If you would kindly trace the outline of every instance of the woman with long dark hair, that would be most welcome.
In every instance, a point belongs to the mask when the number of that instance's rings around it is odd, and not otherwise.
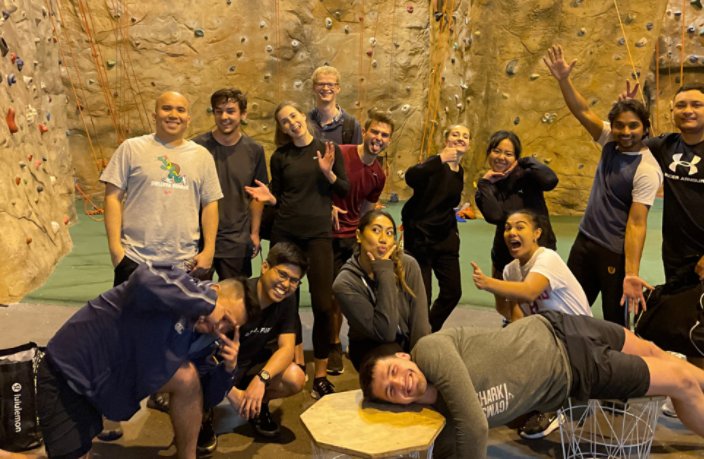
[[[396,224],[390,214],[381,210],[371,210],[363,216],[356,232],[357,244],[354,255],[344,264],[333,285],[335,296],[349,324],[349,357],[357,371],[366,354],[381,345],[395,344],[400,352],[409,352],[419,338],[430,333],[426,294],[418,262],[398,248]]]

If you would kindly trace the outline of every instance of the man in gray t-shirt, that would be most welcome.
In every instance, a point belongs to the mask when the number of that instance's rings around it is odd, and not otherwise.
[[[533,410],[549,411],[558,409],[569,397],[579,400],[592,398],[621,399],[657,395],[669,395],[683,424],[700,436],[704,436],[704,371],[674,357],[616,324],[585,316],[569,316],[552,310],[517,321],[498,331],[484,332],[469,328],[450,329],[429,335],[418,341],[411,354],[377,355],[368,359],[360,368],[360,382],[366,398],[400,404],[421,403],[434,405],[447,419],[447,425],[436,443],[436,451],[443,457],[478,458],[485,457],[488,428],[506,423]]]
[[[211,267],[215,249],[215,238],[218,225],[218,201],[222,194],[212,157],[206,149],[184,138],[190,120],[188,100],[178,92],[165,92],[157,98],[155,109],[155,133],[129,139],[118,147],[99,179],[106,184],[105,201],[105,224],[112,263],[115,268],[115,285],[126,280],[139,263],[148,261],[166,263],[190,270],[195,275],[204,274]],[[204,247],[198,250],[202,227]]]

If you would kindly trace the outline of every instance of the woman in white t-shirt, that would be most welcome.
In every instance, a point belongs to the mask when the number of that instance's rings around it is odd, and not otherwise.
[[[513,303],[510,312],[511,317],[506,317],[510,321],[544,310],[554,310],[569,314],[592,315],[585,293],[572,273],[559,255],[553,250],[540,246],[538,241],[543,230],[540,216],[528,210],[520,210],[511,214],[507,219],[504,230],[504,240],[513,259],[503,270],[503,280],[495,279],[485,275],[474,261],[472,262],[474,282],[477,288],[488,291],[501,296]]]

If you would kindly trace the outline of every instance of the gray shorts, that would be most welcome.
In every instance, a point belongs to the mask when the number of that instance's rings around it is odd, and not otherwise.
[[[583,401],[590,399],[616,399],[623,400],[645,396],[650,384],[650,374],[646,363],[641,357],[620,352],[625,342],[625,330],[620,325],[586,316],[566,315],[552,311],[540,312],[551,324],[558,338],[563,341],[569,359],[572,372],[572,384],[570,395],[574,400]]]

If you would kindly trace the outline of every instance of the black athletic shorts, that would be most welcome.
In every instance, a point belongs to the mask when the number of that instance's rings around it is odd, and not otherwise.
[[[78,458],[86,454],[92,448],[92,439],[101,432],[103,427],[101,414],[97,410],[84,396],[80,395],[70,388],[62,374],[54,368],[46,356],[39,364],[37,378],[38,415],[47,453],[50,459],[73,459]]]
[[[645,396],[650,384],[650,375],[647,365],[641,357],[620,352],[625,342],[625,330],[620,325],[586,316],[566,315],[551,311],[540,312],[552,325],[558,338],[563,341],[570,363],[572,374],[572,384],[570,395],[574,400],[583,401],[590,399],[616,399],[623,400]]]

